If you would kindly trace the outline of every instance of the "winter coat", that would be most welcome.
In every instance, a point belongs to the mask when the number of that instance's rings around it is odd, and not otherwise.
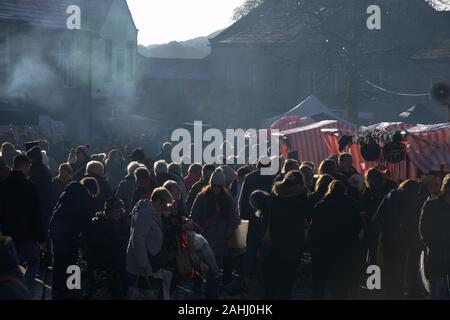
[[[134,275],[149,275],[159,270],[154,270],[151,261],[156,255],[160,253],[163,243],[163,225],[161,215],[156,212],[150,200],[147,199],[139,201],[133,210],[132,214],[130,238],[128,243],[127,252],[127,271]]]
[[[188,195],[186,202],[186,209],[189,213],[191,211],[194,203],[198,195],[202,190],[204,187],[208,185],[208,181],[201,179],[193,185]]]
[[[53,210],[60,197],[64,191],[66,187],[72,180],[64,181],[58,176],[52,179],[52,210]]]
[[[150,199],[152,193],[157,186],[153,179],[151,178],[141,182],[137,185],[135,190],[133,194],[132,206],[130,207],[132,208],[141,200],[146,199]]]
[[[173,174],[169,173],[160,173],[156,175],[156,181],[158,185],[159,186],[161,187],[165,182],[170,180],[174,181],[178,183],[180,182],[180,178],[177,176]],[[183,182],[182,182],[183,184],[185,183]]]
[[[393,190],[385,196],[380,205],[377,211],[377,220],[381,223],[382,241],[385,245],[394,242],[399,244],[403,244],[407,246],[416,246],[420,245],[420,237],[418,229],[422,202],[420,201],[420,197],[418,196],[413,199],[405,199],[401,191]]]
[[[11,171],[10,167],[5,164],[1,158],[0,159],[0,182],[4,180],[10,175]]]
[[[94,199],[94,210],[95,212],[99,212],[103,210],[104,209],[104,205],[106,200],[114,195],[113,191],[110,186],[108,182],[104,177],[94,174],[91,174],[84,176],[94,178],[97,180],[99,187],[99,192],[98,196]]]
[[[82,180],[85,176],[86,170],[86,163],[82,165],[81,165],[74,163],[75,164],[71,164],[71,166],[73,173],[73,180],[78,182]]]
[[[239,212],[241,219],[247,220],[254,215],[254,211],[251,207],[249,200],[250,195],[253,191],[258,190],[262,190],[270,193],[271,191],[274,180],[274,176],[268,175],[261,175],[260,171],[256,170],[248,174],[245,178],[244,182],[242,186],[241,194],[239,200]]]
[[[117,163],[110,161],[108,161],[105,166],[105,171],[108,178],[109,185],[110,185],[113,190],[117,190],[118,187],[120,183],[124,177],[126,173],[125,168],[126,170],[124,163],[121,162]]]
[[[378,188],[368,188],[366,189],[360,202],[360,210],[367,213],[371,219],[376,213],[381,203],[385,196],[395,188],[395,186],[389,183],[385,183]]]
[[[443,196],[440,196],[436,198],[427,200],[424,205],[422,210],[419,228],[421,236],[427,248],[427,252],[425,266],[426,273],[428,278],[435,278],[444,276],[450,274],[450,204],[446,202]]]
[[[136,188],[135,181],[133,176],[127,175],[123,181],[121,181],[118,187],[116,194],[117,197],[121,199],[124,203],[126,212],[129,213],[133,208],[132,203],[133,205],[133,196]]]
[[[52,176],[50,170],[41,162],[33,162],[31,167],[30,174],[30,181],[35,184],[38,192],[38,196],[40,208],[44,225],[47,231],[50,219],[52,212],[53,207],[52,196]]]
[[[325,261],[325,265],[331,266],[335,263],[341,262],[347,259],[354,254],[359,242],[358,236],[362,227],[362,220],[354,201],[346,196],[341,197],[333,196],[327,196],[316,205],[315,211],[312,219],[311,232],[311,238],[313,254],[313,258],[321,261]]]
[[[227,211],[225,215],[212,208],[217,208],[215,204],[216,203],[215,196],[211,190],[206,193],[202,193],[198,195],[195,201],[191,212],[192,220],[202,229],[202,233],[209,243],[213,251],[216,256],[223,256],[227,254],[228,242],[232,234],[236,228],[237,217],[235,207],[231,196],[226,196],[226,202]]]
[[[94,203],[86,188],[78,182],[70,182],[67,186],[57,203],[54,209],[52,217],[50,221],[49,236],[54,242],[58,242],[61,246],[68,245],[78,245],[81,239],[80,234],[85,235],[89,227],[90,222],[94,216]]]
[[[11,238],[0,239],[0,301],[7,300],[31,300],[32,298],[30,293],[24,282],[23,275],[19,268],[19,259],[18,259],[14,244]]]
[[[0,183],[0,231],[5,235],[11,236],[15,242],[32,241],[38,241],[43,242],[46,238],[46,230],[42,218],[40,208],[37,188],[33,183],[27,180],[22,172],[16,171],[12,171],[9,177]]]
[[[274,189],[269,210],[268,225],[271,241],[271,248],[272,256],[284,261],[289,260],[298,260],[305,241],[305,220],[311,216],[313,208],[307,197],[307,190],[301,186],[287,187],[282,184],[278,184]]]
[[[130,232],[130,216],[127,214],[122,214],[118,220],[108,219],[105,212],[99,212],[91,221],[87,235],[87,261],[91,268],[105,270],[113,269],[117,270],[125,266],[126,258],[126,250],[128,243]]]
[[[185,188],[187,192],[188,193],[189,193],[193,185],[201,179],[202,177],[199,173],[198,175],[194,174],[188,174],[184,179]]]

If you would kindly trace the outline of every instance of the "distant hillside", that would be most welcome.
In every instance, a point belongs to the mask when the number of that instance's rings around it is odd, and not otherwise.
[[[170,42],[166,44],[158,45],[151,45],[145,46],[139,45],[138,49],[139,53],[147,57],[164,58],[175,58],[198,59],[204,58],[210,54],[211,50],[210,50],[208,38],[213,37],[222,31],[222,29],[210,35],[205,37],[200,37],[185,41],[180,42],[174,41]]]

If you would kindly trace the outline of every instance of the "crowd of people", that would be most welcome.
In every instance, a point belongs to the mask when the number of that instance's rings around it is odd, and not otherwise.
[[[425,298],[445,299],[449,297],[450,244],[450,174],[435,172],[424,175],[420,181],[407,180],[399,183],[390,180],[388,173],[378,168],[371,168],[363,178],[352,166],[352,156],[346,153],[330,157],[319,164],[298,161],[297,155],[270,159],[282,163],[280,172],[273,176],[262,174],[261,169],[271,164],[264,158],[254,164],[237,164],[235,160],[223,164],[177,163],[171,161],[171,143],[165,143],[160,153],[151,160],[140,147],[131,151],[113,147],[108,153],[92,154],[90,145],[82,145],[70,150],[66,160],[57,166],[44,141],[33,141],[20,148],[6,142],[1,146],[0,169],[0,299],[31,299],[36,277],[44,265],[52,267],[52,299],[80,299],[80,290],[70,290],[67,285],[67,267],[74,265],[82,266],[87,288],[85,297],[93,297],[103,278],[112,299],[171,298],[181,281],[192,281],[193,291],[209,299],[219,299],[224,292],[245,292],[255,285],[262,285],[261,299],[290,299],[297,281],[307,269],[300,268],[305,256],[311,256],[311,299],[359,299],[366,284],[368,265],[378,265],[381,270],[381,296],[388,299]],[[236,244],[243,221],[248,221],[245,246]]]

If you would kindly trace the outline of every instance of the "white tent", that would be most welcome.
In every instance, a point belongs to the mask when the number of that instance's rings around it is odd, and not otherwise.
[[[294,108],[287,112],[278,116],[263,120],[262,124],[265,129],[269,127],[278,120],[285,116],[292,115],[296,115],[302,117],[312,117],[315,121],[332,120],[337,120],[349,124],[349,122],[345,120],[334,112],[329,108],[322,103],[318,98],[313,95],[311,95]]]

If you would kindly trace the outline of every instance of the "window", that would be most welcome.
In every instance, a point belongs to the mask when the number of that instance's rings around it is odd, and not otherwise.
[[[130,80],[134,80],[135,70],[135,62],[136,46],[134,42],[132,41],[128,41],[127,46],[127,69],[128,79]]]
[[[124,73],[125,69],[125,53],[123,48],[118,48],[117,51],[117,63],[116,65],[118,74],[119,73]]]
[[[60,42],[59,53],[58,72],[62,79],[64,88],[76,88],[77,82],[77,69],[75,59],[73,52],[75,46],[73,40],[66,39],[62,39]]]
[[[9,65],[10,58],[9,57],[9,51],[8,40],[7,36],[1,36],[0,34],[0,84],[2,84],[6,83],[8,79]]]
[[[112,40],[108,39],[106,40],[105,41],[105,79],[108,83],[112,81],[113,67],[113,62],[112,57],[113,53],[112,44]]]

